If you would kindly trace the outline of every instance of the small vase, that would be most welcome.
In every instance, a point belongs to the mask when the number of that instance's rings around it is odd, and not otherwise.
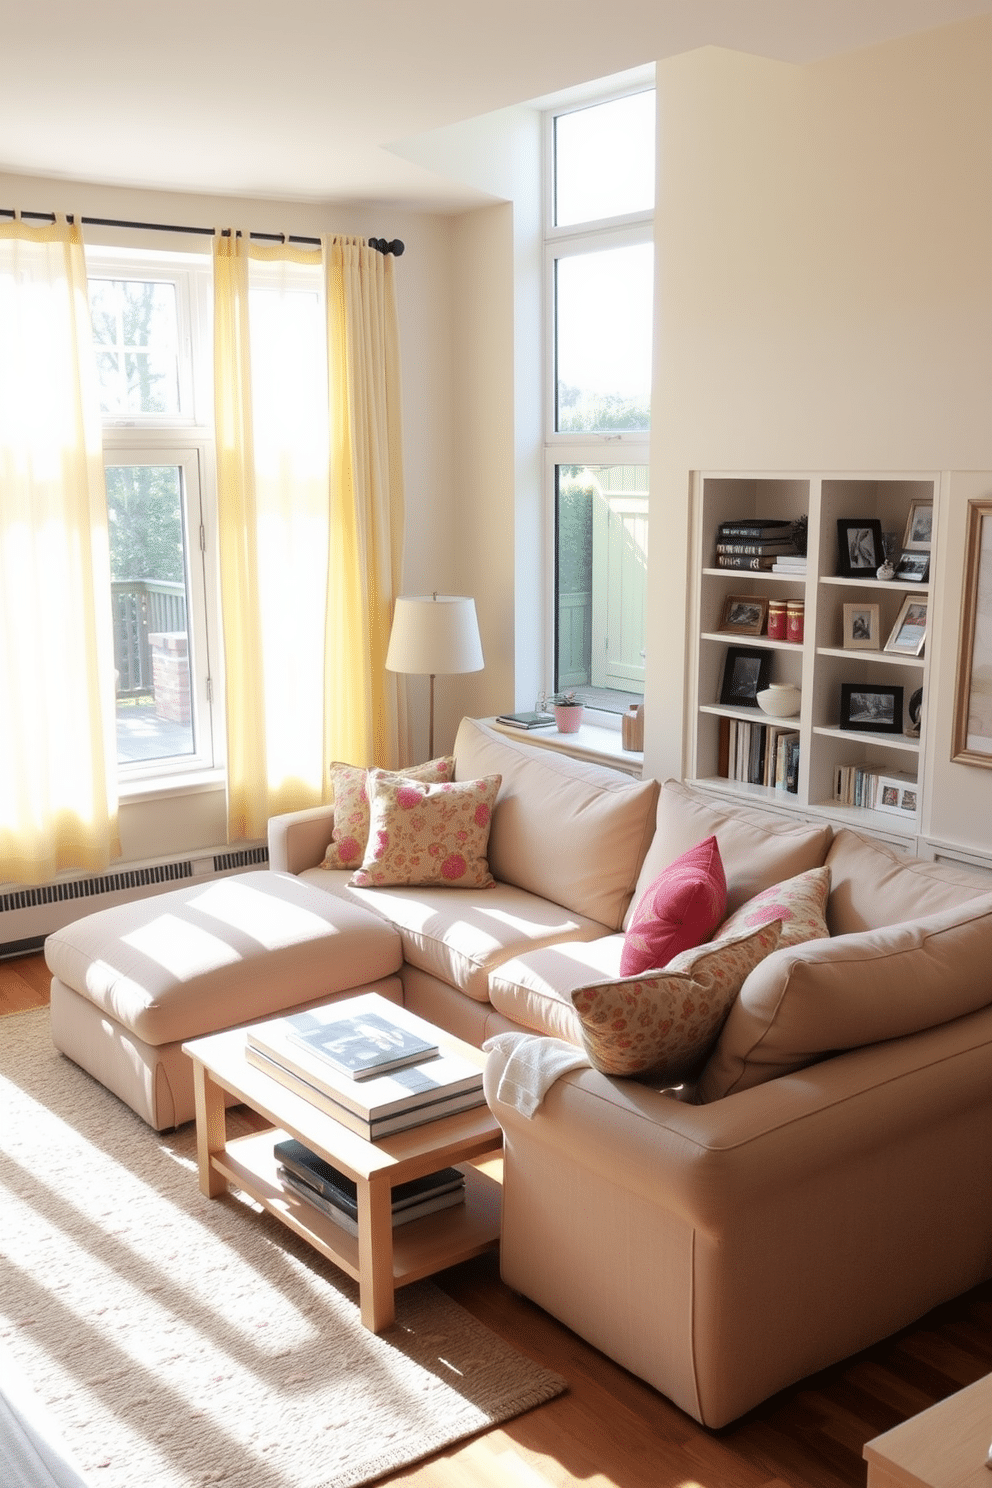
[[[768,688],[755,695],[758,706],[769,716],[781,718],[792,718],[799,712],[801,700],[801,691],[790,683],[770,683]]]
[[[557,728],[560,733],[574,733],[579,730],[583,714],[583,704],[573,706],[559,705],[553,705]]]

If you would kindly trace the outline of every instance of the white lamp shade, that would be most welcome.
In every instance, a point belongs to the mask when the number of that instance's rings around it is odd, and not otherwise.
[[[474,672],[485,668],[474,600],[468,597],[437,595],[422,596],[402,596],[397,598],[385,665],[388,670],[401,673],[435,675]]]

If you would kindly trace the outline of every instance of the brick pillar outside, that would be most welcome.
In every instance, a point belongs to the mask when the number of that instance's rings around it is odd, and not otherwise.
[[[161,633],[149,634],[149,642],[152,648],[154,702],[156,717],[187,726],[191,720],[190,684],[187,633]]]

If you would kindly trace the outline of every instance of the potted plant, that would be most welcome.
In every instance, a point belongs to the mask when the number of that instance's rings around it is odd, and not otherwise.
[[[583,714],[583,703],[574,690],[555,692],[547,701],[554,713],[557,727],[560,733],[573,733],[579,730]]]

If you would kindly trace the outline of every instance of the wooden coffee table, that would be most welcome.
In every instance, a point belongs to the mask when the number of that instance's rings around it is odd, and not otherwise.
[[[486,1104],[389,1136],[372,1144],[245,1060],[245,1029],[234,1029],[187,1042],[182,1046],[193,1062],[200,1189],[210,1197],[220,1196],[231,1185],[246,1193],[359,1283],[361,1320],[372,1332],[384,1330],[395,1318],[395,1290],[498,1245],[502,1170],[502,1132]],[[285,1136],[294,1137],[354,1180],[357,1186],[358,1238],[281,1184],[273,1145]],[[391,1187],[451,1165],[460,1165],[466,1176],[465,1202],[395,1228],[391,1222]],[[260,1114],[272,1126],[262,1131],[228,1140],[226,1094]],[[438,1029],[438,1045],[484,1066],[484,1053]]]

